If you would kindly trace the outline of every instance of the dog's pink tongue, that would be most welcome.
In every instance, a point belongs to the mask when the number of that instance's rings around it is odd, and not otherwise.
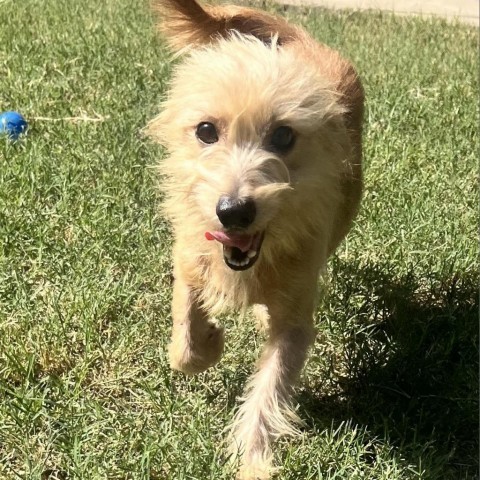
[[[243,252],[247,252],[250,248],[252,244],[253,240],[253,236],[249,235],[235,234],[226,234],[228,233],[218,231],[210,232],[207,231],[205,234],[206,240],[216,240],[226,246],[235,247],[239,249]]]

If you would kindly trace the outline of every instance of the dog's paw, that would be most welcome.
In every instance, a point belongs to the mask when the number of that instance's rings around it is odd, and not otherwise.
[[[214,365],[220,360],[224,347],[224,328],[214,323],[208,322],[201,331],[191,332],[189,336],[185,331],[175,331],[172,336],[172,341],[169,348],[169,355],[171,368],[181,371],[188,375],[200,373]]]
[[[266,464],[257,464],[255,465],[246,465],[241,467],[236,476],[236,480],[268,480],[272,479],[273,470]]]
[[[234,480],[269,480],[275,478],[279,468],[275,468],[272,463],[273,456],[269,447],[265,447],[258,443],[256,444],[249,443],[247,447],[247,451],[245,451],[245,444],[236,437],[230,437],[230,460],[233,466],[239,468]]]

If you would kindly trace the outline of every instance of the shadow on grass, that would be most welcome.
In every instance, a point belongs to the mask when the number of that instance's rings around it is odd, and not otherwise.
[[[339,264],[335,270],[334,290],[346,295],[347,317],[363,318],[362,322],[345,323],[341,328],[343,355],[347,368],[346,374],[336,378],[336,395],[324,396],[321,385],[303,391],[298,398],[302,418],[307,418],[311,427],[329,428],[345,421],[364,426],[377,437],[385,440],[397,447],[401,456],[414,465],[422,464],[425,478],[478,479],[478,292],[476,279],[472,276],[453,275],[448,279],[421,286],[412,274],[396,280],[379,268],[358,270],[353,264]],[[359,305],[347,300],[356,296],[364,297],[367,290],[370,305]],[[369,312],[367,322],[361,314],[363,308]],[[372,462],[376,457],[372,451]]]

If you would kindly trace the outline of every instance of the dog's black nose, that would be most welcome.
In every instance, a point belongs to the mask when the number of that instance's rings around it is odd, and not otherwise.
[[[216,207],[216,213],[223,226],[227,228],[246,228],[253,223],[256,215],[256,207],[254,202],[251,198],[241,199],[233,199],[223,195],[219,200]]]

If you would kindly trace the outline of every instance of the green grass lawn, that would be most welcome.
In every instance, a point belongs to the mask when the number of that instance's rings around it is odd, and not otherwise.
[[[103,479],[232,480],[221,445],[225,425],[231,420],[261,344],[250,319],[226,318],[228,346],[219,367],[190,379],[169,369],[166,354],[170,326],[171,270],[171,231],[158,213],[157,164],[163,150],[143,138],[140,130],[157,111],[171,71],[167,53],[155,35],[146,0],[0,0],[0,110],[20,110],[32,125],[26,138],[15,144],[0,137],[0,479]],[[284,15],[302,24],[317,38],[338,48],[356,64],[364,80],[368,102],[365,123],[366,188],[362,208],[352,232],[330,263],[326,297],[317,312],[318,339],[297,391],[298,411],[307,423],[300,438],[279,442],[276,462],[285,465],[278,478],[287,480],[354,479],[478,479],[478,429],[477,158],[479,151],[478,116],[478,32],[470,27],[383,15],[287,9]]]

